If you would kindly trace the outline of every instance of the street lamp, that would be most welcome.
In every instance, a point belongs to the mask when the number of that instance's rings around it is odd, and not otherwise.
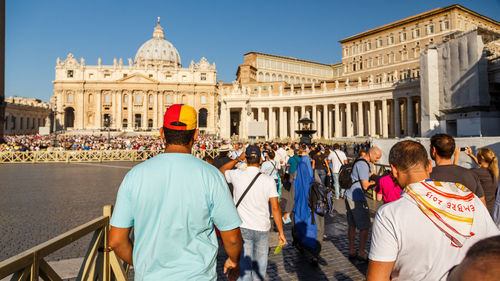
[[[107,142],[109,145],[110,141],[110,130],[111,120],[109,115],[105,115],[104,118],[104,125],[106,128],[108,133]]]
[[[53,128],[54,132],[52,140],[53,146],[56,147],[58,146],[57,135],[57,109],[58,111],[57,104],[57,96],[54,96],[53,116]]]

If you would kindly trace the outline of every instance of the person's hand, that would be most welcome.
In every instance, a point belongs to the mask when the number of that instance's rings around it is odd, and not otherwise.
[[[280,243],[278,244],[281,246],[283,246],[287,244],[287,240],[284,234],[285,233],[280,233],[278,238],[279,238]]]
[[[238,279],[240,273],[240,269],[239,264],[234,262],[229,258],[225,261],[223,272],[230,281],[234,281]]]
[[[466,149],[465,154],[469,155],[467,156],[472,156],[473,155],[472,152],[471,148],[468,146],[466,146]]]

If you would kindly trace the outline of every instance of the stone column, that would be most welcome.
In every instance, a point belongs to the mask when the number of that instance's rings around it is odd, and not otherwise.
[[[346,103],[346,136],[348,137],[352,137],[353,135],[353,127],[352,120],[351,107],[351,103]]]
[[[332,110],[328,110],[328,130],[327,128],[329,138],[333,138],[333,134],[334,136],[332,129],[332,125],[333,127],[334,122],[332,122]],[[328,109],[328,104],[327,107]]]
[[[264,120],[264,116],[263,112],[262,107],[258,107],[257,110],[258,113],[257,114],[258,122],[262,122]]]
[[[290,121],[290,138],[293,139],[295,138],[295,134],[297,119],[295,110],[294,106],[291,106],[290,109],[289,117]]]
[[[127,125],[128,123],[128,129],[130,130],[134,128],[133,111],[133,91],[127,93],[128,97],[128,120]]]
[[[388,122],[387,101],[388,100],[384,99],[382,101],[382,137],[384,138],[388,138]]]
[[[408,136],[412,136],[413,134],[415,121],[414,120],[415,113],[413,99],[412,101],[412,97],[407,97],[406,101],[407,101],[406,111],[407,115],[406,113],[407,119],[406,117],[407,125],[406,127],[407,129],[406,135]]]
[[[379,129],[380,130],[376,133],[379,135],[382,135],[382,128],[383,124],[382,117],[382,109],[381,104],[379,105],[376,104],[377,114],[377,118]]]
[[[373,100],[369,102],[370,106],[370,128],[369,133],[370,131],[370,136],[372,136],[372,137],[376,135],[376,122],[375,118],[376,114],[375,109],[375,103]]]
[[[152,130],[157,129],[158,117],[158,93],[156,90],[153,94],[153,125]]]
[[[358,130],[358,136],[364,136],[364,117],[363,106],[363,102],[358,102],[358,122],[357,126]]]
[[[163,126],[164,107],[165,98],[164,93],[160,91],[158,95],[158,114],[156,126],[159,128]]]
[[[248,117],[247,110],[246,106],[243,106],[241,110],[240,124],[240,128],[239,132],[240,138],[244,138],[244,139],[248,138],[248,134],[247,130],[248,124]]]
[[[279,109],[279,123],[278,128],[279,134],[279,138],[282,139],[285,137],[285,128],[284,121],[285,123],[284,115],[284,111],[282,106],[280,106]]]
[[[276,118],[275,113],[272,107],[269,107],[269,125],[270,129],[269,136],[270,139],[274,139],[276,136]]]
[[[82,90],[80,90],[77,92],[78,96],[77,95],[78,103],[78,109],[76,113],[78,114],[78,126],[74,126],[78,129],[85,129],[85,124],[84,119],[85,121],[84,115],[85,117],[84,95],[84,91]]]
[[[148,96],[147,92],[142,92],[142,122],[141,126],[143,130],[147,129],[148,121]]]
[[[102,126],[102,91],[100,90],[99,89],[96,93],[97,98],[96,109],[96,114],[95,123],[96,129],[97,129],[101,130]]]
[[[313,129],[317,130],[315,131],[317,132],[313,134],[314,139],[315,138],[317,138],[318,134],[318,127],[317,118],[316,109],[316,105],[312,105],[311,118],[313,122],[314,126]]]
[[[117,91],[116,105],[117,110],[116,113],[116,128],[119,130],[123,129],[122,125],[122,107],[123,109],[122,103],[123,97],[121,89],[120,91]]]
[[[400,104],[398,99],[396,97],[394,100],[394,123],[395,133],[395,137],[400,137],[401,127],[401,121],[400,108]]]
[[[340,115],[339,113],[340,107],[338,103],[336,103],[335,106],[334,120],[335,126],[335,130],[334,134],[336,138],[340,137],[341,136],[341,132],[342,128],[340,121]]]
[[[327,140],[328,138],[329,140],[329,132],[328,127],[329,129],[328,111],[328,105],[323,105],[323,138]]]
[[[305,106],[301,106],[301,115],[300,119],[305,118],[306,117],[305,113],[306,111],[305,110]]]

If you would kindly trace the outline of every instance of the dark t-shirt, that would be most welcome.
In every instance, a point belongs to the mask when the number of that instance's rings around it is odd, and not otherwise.
[[[494,210],[495,201],[496,199],[496,195],[498,184],[499,183],[495,182],[493,177],[487,168],[483,167],[480,168],[472,169],[470,170],[475,173],[478,177],[479,179],[484,192],[485,199],[489,213],[492,214]]]
[[[219,169],[225,164],[231,161],[232,161],[232,159],[226,156],[222,156],[224,157],[216,157],[214,160],[214,166],[218,169]]]
[[[440,165],[432,168],[431,179],[439,181],[459,183],[465,186],[480,198],[484,196],[484,192],[479,179],[475,173],[468,169],[455,165]]]
[[[312,159],[315,161],[315,169],[320,170],[327,170],[327,168],[325,162],[326,156],[322,154],[315,154]]]

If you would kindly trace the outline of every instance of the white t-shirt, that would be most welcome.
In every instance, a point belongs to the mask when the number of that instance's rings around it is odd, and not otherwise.
[[[261,166],[260,171],[266,175],[270,176],[274,179],[278,179],[277,174],[277,173],[279,169],[279,165],[277,162],[277,160],[270,160],[263,162]]]
[[[275,160],[279,161],[278,163],[280,167],[286,164],[287,157],[286,152],[287,151],[283,148],[282,147],[278,148],[275,155],[279,157],[275,157]]]
[[[333,152],[332,150],[328,156],[328,160],[332,162],[332,169],[333,173],[339,173],[341,167],[344,163],[344,161],[347,161],[347,158],[344,152],[339,150],[334,150]],[[334,154],[337,153],[338,157]],[[340,159],[342,161],[339,161],[339,157]]]
[[[261,174],[257,179],[243,199],[237,209],[239,215],[243,223],[239,227],[259,231],[269,231],[271,226],[269,218],[269,198],[278,197],[275,181],[271,177],[264,174]],[[255,167],[248,167],[244,170],[227,170],[225,173],[225,177],[228,183],[232,183],[234,188],[233,193],[233,198],[235,205],[258,172],[260,173],[259,168]]]
[[[378,209],[373,225],[369,260],[387,262],[395,261],[393,269],[393,276],[399,274],[398,278],[392,280],[445,280],[451,267],[461,262],[469,248],[475,243],[484,238],[500,234],[483,203],[475,195],[474,202],[475,210],[473,223],[471,231],[476,234],[465,241],[463,246],[459,248],[451,245],[451,241],[419,208],[416,203],[407,198],[403,198],[384,205]]]

